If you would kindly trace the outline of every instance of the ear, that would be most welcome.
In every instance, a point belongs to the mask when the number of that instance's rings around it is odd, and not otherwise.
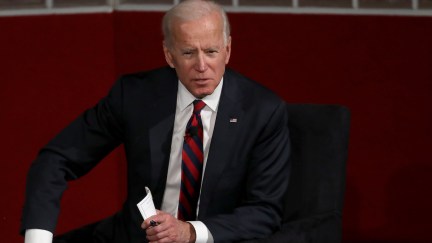
[[[171,68],[175,68],[173,57],[171,53],[169,48],[167,46],[164,40],[163,45],[163,49],[165,57],[165,59],[167,63]]]
[[[230,58],[231,50],[231,36],[229,36],[228,39],[227,44],[225,48],[226,48],[226,52],[227,54],[225,58],[225,64],[228,64]]]

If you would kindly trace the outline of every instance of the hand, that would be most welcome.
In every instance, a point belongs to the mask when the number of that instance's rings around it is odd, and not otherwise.
[[[171,215],[161,211],[157,211],[158,214],[146,219],[141,226],[145,231],[146,229],[147,238],[151,243],[168,242],[195,242],[196,236],[194,227],[190,223],[178,220]],[[153,227],[149,224],[152,220],[158,223],[158,225]]]

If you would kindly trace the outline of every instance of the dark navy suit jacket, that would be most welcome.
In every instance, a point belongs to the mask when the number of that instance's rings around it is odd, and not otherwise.
[[[66,188],[68,180],[76,179],[85,174],[113,149],[123,143],[127,159],[127,198],[121,211],[98,225],[95,234],[99,234],[107,242],[145,242],[145,233],[140,227],[142,219],[136,205],[145,195],[145,186],[149,187],[153,194],[156,208],[160,208],[165,188],[175,114],[178,79],[174,70],[168,67],[125,76],[118,80],[108,95],[95,106],[85,112],[41,150],[29,171],[22,225],[22,230],[34,228],[54,231],[58,215],[61,195]],[[198,219],[208,227],[216,242],[228,242],[265,237],[280,227],[282,208],[281,201],[288,184],[289,166],[288,162],[289,150],[289,140],[287,126],[287,115],[284,101],[264,87],[227,68],[224,77],[224,81],[215,125],[202,186]]]

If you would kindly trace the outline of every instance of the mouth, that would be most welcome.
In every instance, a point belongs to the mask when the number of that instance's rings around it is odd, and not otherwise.
[[[211,80],[208,78],[197,78],[192,80],[197,83],[205,83]]]

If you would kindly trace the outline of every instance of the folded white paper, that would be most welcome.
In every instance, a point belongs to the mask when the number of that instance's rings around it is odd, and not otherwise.
[[[152,195],[150,189],[147,187],[145,187],[146,192],[147,194],[145,198],[137,204],[137,206],[144,220],[151,216],[156,215],[156,210],[153,201]]]

